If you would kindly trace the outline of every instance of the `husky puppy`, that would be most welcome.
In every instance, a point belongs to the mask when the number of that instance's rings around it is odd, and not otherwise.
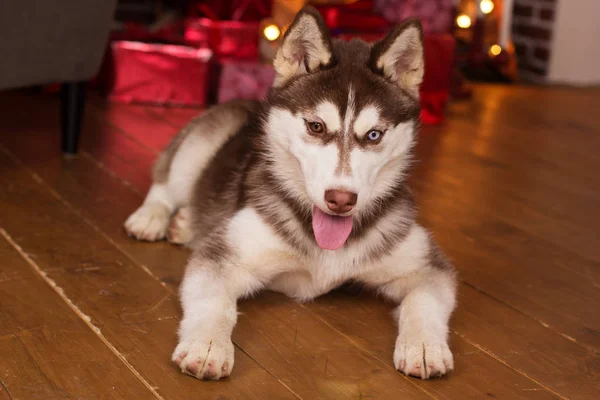
[[[286,33],[274,61],[276,77],[266,102],[234,102],[213,107],[185,127],[164,150],[154,166],[154,182],[142,206],[124,223],[129,234],[141,240],[155,241],[167,237],[171,242],[189,245],[193,249],[180,290],[184,315],[179,330],[180,341],[171,358],[184,372],[200,379],[219,379],[230,375],[234,364],[234,347],[230,338],[237,318],[236,301],[263,289],[278,291],[300,301],[310,300],[352,279],[399,304],[394,318],[400,327],[392,359],[397,370],[424,379],[442,375],[453,369],[453,357],[447,344],[448,322],[456,301],[456,274],[425,229],[415,221],[415,203],[405,180],[419,123],[419,88],[424,71],[422,26],[416,19],[407,20],[395,27],[387,37],[373,45],[360,40],[332,41],[319,13],[309,6],[300,11]]]

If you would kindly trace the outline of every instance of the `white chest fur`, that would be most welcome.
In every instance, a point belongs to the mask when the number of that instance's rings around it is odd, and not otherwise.
[[[375,263],[366,261],[364,255],[369,247],[374,245],[379,237],[369,235],[351,247],[333,251],[321,250],[311,243],[306,245],[314,250],[306,256],[290,246],[275,232],[274,228],[265,222],[253,208],[246,208],[238,212],[230,221],[226,241],[236,255],[232,261],[238,266],[249,270],[262,281],[265,286],[300,300],[307,300],[327,292],[347,280],[358,277],[364,281],[365,277],[372,276],[378,280],[410,273],[420,266],[416,259],[406,265],[406,246],[400,246],[388,256]],[[412,230],[404,244],[411,248],[410,254],[419,258],[419,251],[414,251],[416,245],[426,239],[423,232]],[[416,234],[415,240],[410,239]],[[299,225],[298,232],[302,229]]]

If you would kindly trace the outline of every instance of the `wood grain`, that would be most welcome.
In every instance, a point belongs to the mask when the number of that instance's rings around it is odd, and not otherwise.
[[[0,324],[0,398],[27,399],[39,398],[50,399],[69,399],[84,398],[89,399],[156,398],[152,392],[103,342],[69,307],[51,287],[34,270],[4,238],[0,235],[0,297],[1,301]]]

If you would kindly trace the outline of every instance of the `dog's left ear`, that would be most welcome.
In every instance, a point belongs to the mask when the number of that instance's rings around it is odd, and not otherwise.
[[[397,84],[415,96],[418,96],[418,89],[423,79],[424,71],[424,62],[423,31],[420,21],[416,18],[410,18],[397,25],[387,37],[375,44],[371,52],[370,65],[371,69],[375,72],[382,75],[389,80]]]
[[[277,74],[273,86],[280,86],[293,76],[311,73],[330,66],[334,63],[332,44],[328,30],[319,12],[311,6],[304,6],[299,12],[285,34],[281,45],[274,59],[274,68]]]

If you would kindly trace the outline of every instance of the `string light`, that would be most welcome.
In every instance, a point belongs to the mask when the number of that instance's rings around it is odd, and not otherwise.
[[[263,33],[266,39],[270,41],[274,41],[279,38],[280,34],[281,33],[279,28],[275,25],[274,24],[270,24],[264,28]]]
[[[471,25],[471,21],[470,17],[465,14],[462,14],[457,17],[456,22],[459,27],[465,29],[470,27]]]
[[[481,0],[480,4],[480,8],[483,13],[485,14],[489,14],[494,8],[494,4],[492,0]]]
[[[502,47],[497,44],[495,44],[490,47],[490,54],[494,55],[492,56],[498,56],[502,51]]]

